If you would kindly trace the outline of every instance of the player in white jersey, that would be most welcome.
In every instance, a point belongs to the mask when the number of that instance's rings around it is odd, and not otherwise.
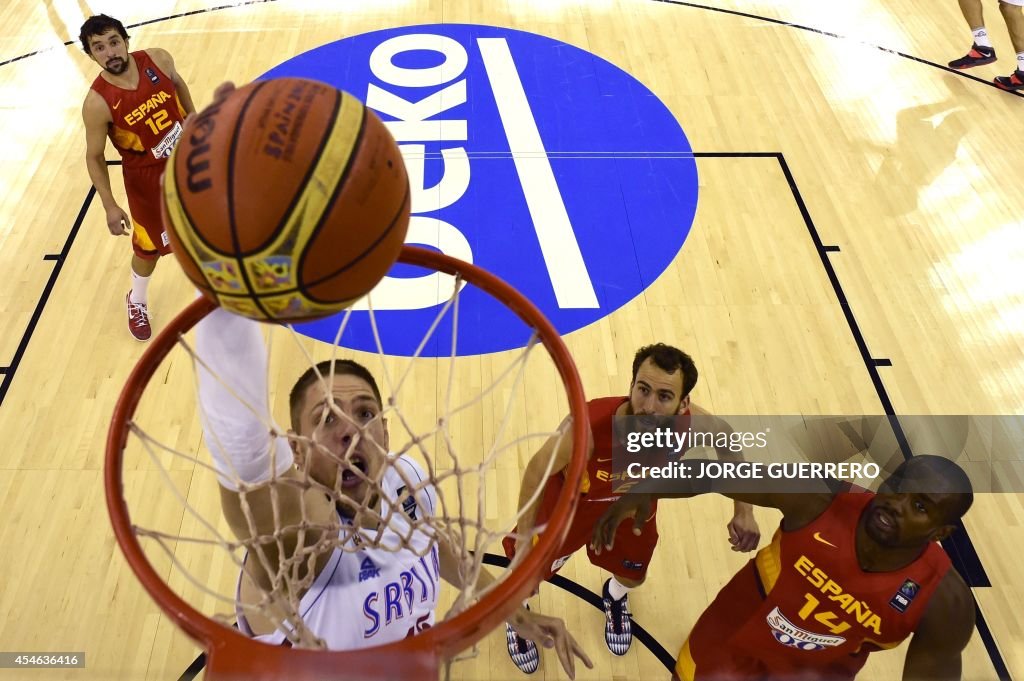
[[[309,632],[332,649],[351,649],[391,643],[432,625],[441,579],[461,587],[457,550],[417,520],[435,512],[436,494],[420,467],[408,457],[391,455],[380,394],[372,374],[351,360],[336,360],[311,367],[295,384],[290,398],[292,431],[287,438],[267,433],[267,353],[258,323],[217,308],[195,327],[200,406],[206,443],[218,474],[223,512],[236,537],[260,547],[248,554],[238,589],[238,603],[256,604],[270,594],[270,611],[294,613],[277,573],[282,561],[293,563],[291,583],[308,584],[299,594],[298,613]],[[509,621],[516,629],[554,649],[571,679],[576,655],[590,668],[589,659],[559,620],[520,608]],[[239,618],[240,630],[271,643],[283,643],[286,638],[273,619],[246,608]],[[344,542],[365,543],[362,548],[315,550],[315,546],[335,533]],[[476,587],[484,588],[494,578],[482,569]],[[361,508],[376,509],[379,515],[356,513]],[[353,518],[363,518],[360,529],[352,527]],[[324,490],[341,491],[333,500]]]
[[[299,614],[307,625],[322,638],[328,649],[345,650],[393,642],[433,625],[439,590],[440,570],[437,546],[426,532],[413,530],[412,520],[435,513],[436,495],[431,484],[399,503],[406,489],[406,479],[421,483],[427,478],[420,466],[407,456],[400,456],[385,473],[381,485],[384,518],[393,507],[394,514],[380,538],[369,536],[370,531],[364,530],[366,537],[363,548],[358,548],[357,539],[349,539],[351,546],[335,549],[328,562],[299,603]],[[240,604],[236,608],[239,630],[267,643],[282,644],[287,637],[279,628],[261,636],[253,630]],[[356,627],[353,618],[339,618],[338,613],[363,613]]]

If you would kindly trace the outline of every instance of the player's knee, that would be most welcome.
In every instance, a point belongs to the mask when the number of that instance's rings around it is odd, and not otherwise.
[[[1004,17],[1008,17],[1021,14],[1024,9],[1021,5],[1010,3],[1003,0],[999,0],[999,7],[1000,11]]]

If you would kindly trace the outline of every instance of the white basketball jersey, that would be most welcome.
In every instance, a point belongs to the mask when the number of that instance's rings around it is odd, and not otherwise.
[[[427,528],[414,530],[406,544],[412,548],[355,548],[358,540],[351,540],[346,549],[336,548],[325,567],[300,601],[299,612],[307,626],[333,650],[348,650],[385,644],[399,640],[433,625],[440,581],[437,547]],[[413,495],[407,494],[405,489],[421,485],[427,478],[420,466],[407,456],[394,458],[382,481],[381,516],[386,519],[393,513],[380,539],[376,540],[377,530],[365,529],[362,533],[380,547],[398,547],[403,545],[401,536],[409,536],[413,521],[434,515],[436,503],[436,493],[432,485],[427,485]],[[269,634],[253,637],[258,640],[277,645],[287,640],[281,629]],[[253,634],[241,610],[237,608],[239,630],[249,636]]]

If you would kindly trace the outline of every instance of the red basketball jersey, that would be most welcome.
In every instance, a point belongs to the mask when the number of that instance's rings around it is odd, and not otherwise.
[[[586,404],[593,437],[594,449],[579,490],[590,500],[613,500],[641,481],[631,479],[622,471],[613,470],[612,462],[614,450],[622,445],[616,444],[613,424],[616,410],[623,404],[628,401],[628,397],[609,397],[592,400]],[[683,415],[684,420],[677,423],[677,428],[684,431],[689,427],[689,409]],[[620,467],[624,467],[626,453],[620,450],[618,454]]]
[[[726,663],[733,670],[747,668],[753,673],[781,674],[817,671],[820,678],[852,679],[872,651],[896,647],[915,630],[934,591],[951,566],[948,556],[937,543],[930,544],[921,556],[905,568],[888,572],[866,572],[860,568],[855,546],[857,524],[874,493],[839,493],[825,512],[806,527],[790,532],[776,531],[772,541],[726,585],[698,621],[687,643],[699,678],[715,678],[716,666]],[[723,648],[735,653],[728,663]]]
[[[137,51],[130,54],[128,58],[134,58],[139,72],[139,84],[134,90],[123,89],[111,84],[99,74],[90,87],[102,96],[108,105],[113,122],[109,127],[108,136],[121,155],[124,169],[164,164],[181,134],[186,113],[178,98],[174,82],[159,69],[145,51]]]

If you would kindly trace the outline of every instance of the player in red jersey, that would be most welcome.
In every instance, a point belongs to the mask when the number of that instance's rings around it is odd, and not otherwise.
[[[690,393],[697,381],[698,373],[693,360],[679,349],[660,343],[641,348],[634,357],[629,396],[592,399],[588,404],[588,415],[591,429],[588,446],[588,464],[580,491],[581,497],[566,537],[546,577],[550,577],[578,550],[589,544],[596,521],[630,484],[612,466],[614,417],[634,416],[644,421],[680,415],[687,421],[698,416],[724,432],[729,427],[690,401]],[[627,593],[643,583],[658,539],[653,505],[644,532],[635,537],[625,530],[615,551],[600,555],[588,550],[590,562],[614,575],[603,586],[606,644],[614,654],[625,655],[633,639]],[[571,457],[571,437],[549,439],[527,465],[521,486],[519,508],[524,510],[514,537],[506,537],[503,543],[506,555],[512,559],[535,524],[546,522],[564,484],[564,471]],[[750,551],[757,547],[760,536],[750,505],[738,501],[728,531],[735,551]],[[519,637],[512,627],[507,626],[508,653],[520,671],[531,673],[539,667],[539,654],[533,642]],[[720,450],[719,455],[736,457],[738,453]],[[536,495],[535,504],[528,503]]]
[[[938,542],[950,535],[973,501],[970,480],[950,458],[920,455],[903,463],[877,493],[849,493],[835,484],[829,493],[775,493],[755,491],[764,481],[730,481],[729,498],[781,510],[784,517],[771,543],[733,577],[698,620],[679,653],[674,678],[686,681],[853,680],[871,652],[895,647],[913,633],[904,665],[903,681],[960,680],[961,654],[975,629],[973,595]],[[642,533],[647,514],[656,498],[687,496],[719,488],[719,483],[690,479],[670,481],[675,492],[650,491],[652,483],[637,485],[638,493],[625,495],[600,519],[592,541],[596,551],[612,549],[618,541],[621,521],[633,516],[633,533]]]
[[[81,27],[80,38],[83,50],[103,69],[92,84],[83,104],[83,116],[86,132],[86,161],[89,175],[104,207],[108,229],[115,236],[129,234],[128,224],[133,223],[132,286],[126,297],[130,333],[138,340],[145,341],[151,337],[147,295],[148,282],[160,255],[169,253],[169,243],[163,230],[160,209],[160,178],[172,149],[182,131],[185,117],[195,111],[188,87],[176,70],[171,54],[159,48],[128,53],[128,35],[121,21],[102,14],[89,18]],[[131,217],[118,205],[113,196],[104,154],[107,136],[121,155],[123,175]]]

